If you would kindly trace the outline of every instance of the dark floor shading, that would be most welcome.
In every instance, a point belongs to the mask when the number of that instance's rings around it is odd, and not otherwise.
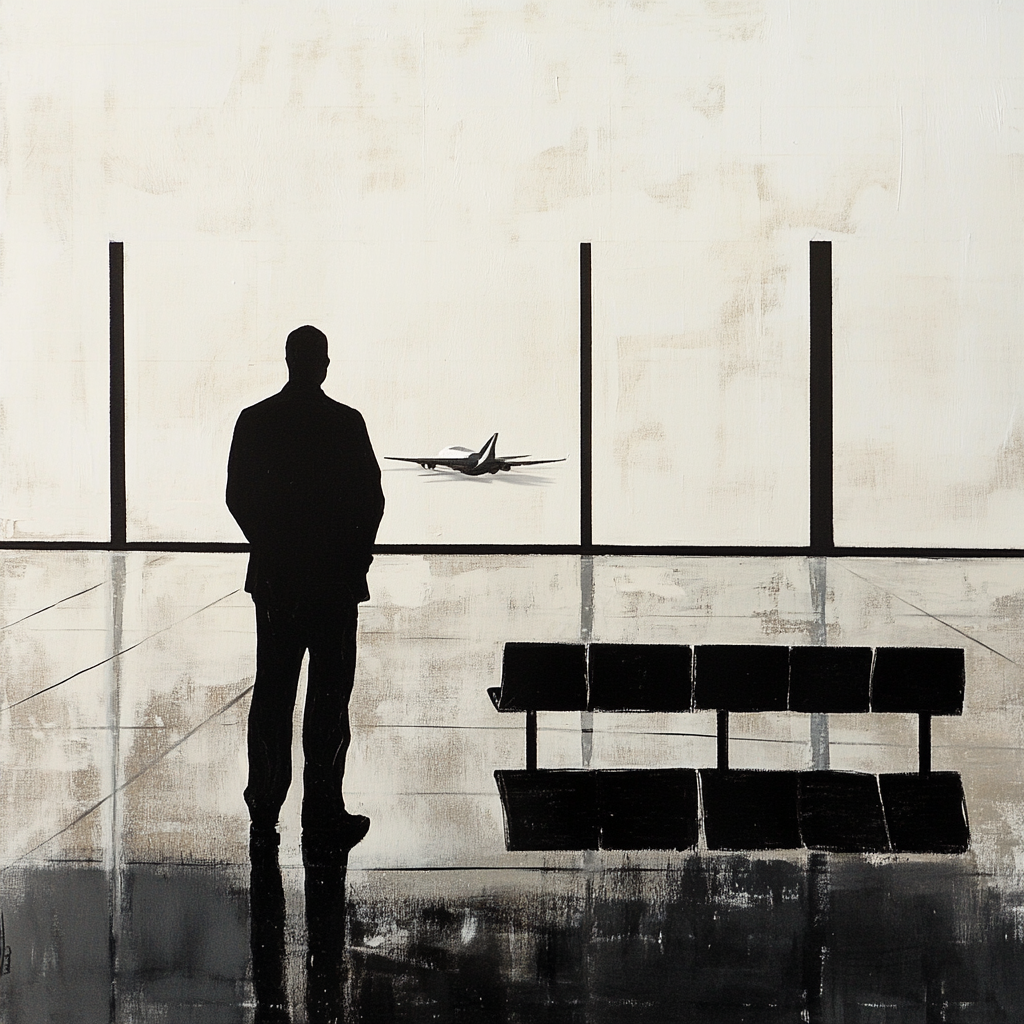
[[[246,867],[124,865],[118,901],[111,904],[112,875],[97,868],[63,865],[19,870],[5,879],[3,907],[12,973],[0,978],[0,1015],[6,1024],[110,1024],[160,1020],[206,1024],[260,1020],[343,1020],[413,1024],[424,1021],[511,1024],[546,1020],[595,1024],[705,1024],[948,1020],[968,1024],[1024,1020],[1024,939],[1016,925],[1022,892],[995,883],[962,860],[871,863],[862,858],[815,853],[804,863],[734,855],[682,855],[671,868],[549,871],[348,871],[312,875],[294,866],[256,871],[251,894]]]

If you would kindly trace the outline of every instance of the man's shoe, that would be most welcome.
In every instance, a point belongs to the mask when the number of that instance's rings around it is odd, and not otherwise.
[[[347,814],[345,819],[337,828],[337,835],[351,848],[360,842],[368,833],[371,822],[369,816]]]
[[[325,826],[304,828],[302,836],[303,849],[313,851],[347,851],[359,843],[367,834],[370,826],[370,819],[366,816],[346,813],[343,817]]]

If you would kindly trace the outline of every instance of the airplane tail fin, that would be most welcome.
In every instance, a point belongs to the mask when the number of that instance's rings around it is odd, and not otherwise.
[[[494,433],[482,447],[477,454],[475,465],[478,465],[490,459],[494,458],[494,454],[498,437],[498,433]]]

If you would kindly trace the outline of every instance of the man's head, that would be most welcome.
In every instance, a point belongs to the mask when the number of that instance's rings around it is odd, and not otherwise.
[[[328,351],[328,341],[326,335],[318,329],[310,325],[306,325],[293,330],[286,339],[285,357],[289,372],[289,379],[293,382],[319,385],[325,380],[329,364]]]

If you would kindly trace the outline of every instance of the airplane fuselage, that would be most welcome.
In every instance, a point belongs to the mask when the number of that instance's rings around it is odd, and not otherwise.
[[[511,466],[496,458],[481,458],[480,454],[460,446],[453,446],[442,449],[438,454],[438,458],[446,461],[442,467],[471,476],[491,474],[510,470]],[[424,462],[422,466],[428,469],[434,469],[438,468],[436,463]]]

